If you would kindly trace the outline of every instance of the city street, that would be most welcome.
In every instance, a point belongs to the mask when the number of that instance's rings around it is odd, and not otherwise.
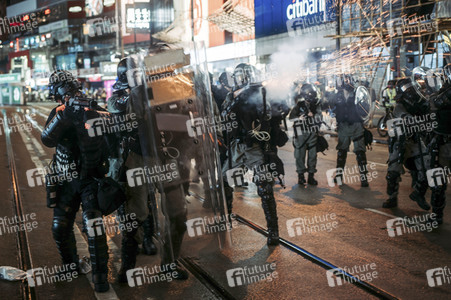
[[[327,170],[335,168],[336,149],[336,137],[331,137],[326,155],[318,154],[317,186],[298,186],[294,167],[293,148],[290,142],[280,149],[280,154],[285,166],[286,189],[275,186],[280,233],[281,238],[333,265],[358,276],[378,290],[400,299],[449,299],[451,284],[447,283],[434,287],[428,286],[427,270],[448,265],[451,257],[451,242],[449,238],[451,227],[449,205],[445,210],[445,223],[438,228],[412,232],[405,228],[401,233],[387,224],[389,220],[398,217],[418,218],[426,213],[407,197],[411,191],[409,174],[402,175],[398,209],[384,209],[380,207],[385,200],[387,145],[374,143],[372,151],[368,152],[368,164],[374,167],[369,188],[361,188],[359,182],[332,187],[328,185]],[[217,286],[211,289],[211,284],[192,274],[187,281],[160,282],[133,288],[114,283],[120,263],[120,239],[118,235],[109,238],[109,281],[113,289],[104,294],[95,294],[90,284],[89,275],[83,275],[73,281],[39,286],[35,289],[39,299],[216,299],[227,295],[233,299],[368,299],[377,297],[366,289],[344,280],[332,285],[325,268],[301,255],[288,249],[284,244],[268,248],[265,237],[242,222],[238,222],[237,226],[230,232],[217,252],[203,256],[201,246],[186,235],[182,255],[183,260],[193,261],[205,271]],[[42,145],[39,137],[52,104],[34,104],[20,107],[6,107],[2,109],[3,117],[28,120],[23,124],[31,122],[33,127],[31,131],[4,132],[0,138],[2,174],[1,190],[5,192],[1,202],[4,217],[14,216],[13,187],[10,180],[11,166],[7,156],[13,155],[23,214],[35,213],[37,225],[27,233],[29,252],[34,267],[58,265],[60,259],[51,234],[52,211],[45,207],[45,186],[30,187],[27,180],[27,170],[40,167],[50,161],[53,150]],[[245,188],[236,188],[233,211],[237,216],[266,228],[260,199],[257,195],[255,185],[251,184]],[[227,283],[226,273],[228,269],[274,262],[277,275],[271,281],[259,282],[247,285],[231,287]],[[19,257],[16,248],[16,235],[2,231],[0,247],[0,265],[19,267]],[[0,281],[1,299],[21,299],[22,282],[10,282]],[[80,217],[78,215],[75,230],[79,255],[89,257]],[[154,256],[139,255],[137,265],[159,264]],[[288,222],[295,218],[303,218],[306,226],[294,228]],[[356,163],[354,155],[349,152],[347,166],[352,168]],[[203,189],[198,184],[192,183],[189,190],[194,194]],[[225,291],[223,295],[217,295],[212,290],[218,290],[218,286]],[[12,153],[8,153],[8,135],[11,139]],[[189,197],[191,203],[199,200],[195,197]],[[35,114],[26,119],[25,114]]]
[[[0,3],[0,195],[0,300],[264,300],[333,299],[432,300],[451,299],[451,25],[451,0],[5,0]]]

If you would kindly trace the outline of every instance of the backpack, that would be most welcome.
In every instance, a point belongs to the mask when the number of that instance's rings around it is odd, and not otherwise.
[[[99,207],[103,215],[108,215],[112,213],[122,205],[126,200],[126,196],[124,190],[118,182],[109,177],[105,177],[100,179],[95,179],[98,183],[98,189],[97,198],[99,205]]]
[[[316,146],[317,152],[322,152],[325,156],[324,151],[328,149],[329,146],[327,140],[321,135],[317,135],[317,142]]]

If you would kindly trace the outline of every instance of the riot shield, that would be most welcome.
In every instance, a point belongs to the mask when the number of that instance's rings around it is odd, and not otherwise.
[[[229,240],[228,235],[232,228],[232,222],[226,214],[218,147],[218,134],[226,125],[215,112],[211,94],[204,47],[194,45],[189,49],[174,49],[152,54],[135,55],[134,59],[139,68],[127,71],[128,81],[131,87],[131,113],[135,114],[139,122],[139,135],[143,156],[143,166],[139,173],[131,174],[155,191],[155,196],[151,204],[156,228],[156,234],[163,263],[173,262],[183,256],[202,258],[207,257],[214,257]]]
[[[431,69],[427,67],[415,67],[412,73],[412,82],[416,91],[419,95],[427,100],[432,100],[436,96],[438,92],[443,86],[446,79],[446,75],[443,69],[437,70]]]
[[[356,111],[358,115],[363,121],[365,123],[367,123],[372,113],[373,107],[370,94],[367,88],[363,86],[358,86],[355,92],[355,99]]]

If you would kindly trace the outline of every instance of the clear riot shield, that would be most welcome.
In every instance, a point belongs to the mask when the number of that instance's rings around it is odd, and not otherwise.
[[[369,120],[372,113],[373,107],[373,103],[372,103],[370,94],[367,88],[363,86],[358,86],[355,92],[355,99],[356,111],[359,116],[363,121],[366,124]]]
[[[438,91],[442,88],[447,77],[443,69],[437,70],[431,69],[427,67],[415,67],[412,73],[412,82],[416,91],[419,95],[427,100],[431,100],[437,95]]]
[[[212,99],[204,47],[197,44],[189,49],[177,49],[133,57],[139,67],[128,71],[127,75],[131,90],[131,113],[134,113],[139,121],[139,134],[144,160],[142,171],[137,175],[142,182],[155,191],[152,207],[158,240],[163,263],[172,262],[182,256],[203,258],[207,256],[214,257],[213,253],[218,252],[227,242],[229,233],[232,228],[230,217],[226,213],[218,148],[218,135],[224,126],[216,112]]]

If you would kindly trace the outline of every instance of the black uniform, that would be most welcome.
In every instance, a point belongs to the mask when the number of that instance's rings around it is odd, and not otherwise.
[[[363,120],[358,111],[359,109],[355,102],[355,88],[349,83],[345,83],[336,94],[331,96],[329,101],[331,106],[335,106],[335,111],[338,128],[337,161],[337,169],[343,170],[345,166],[350,144],[352,141],[354,145],[354,153],[355,153],[361,176],[361,187],[368,187],[367,173],[368,173],[367,167],[366,150],[364,138],[364,127]],[[339,182],[338,178],[342,178],[343,175],[340,173],[335,176],[335,181]]]
[[[442,184],[430,184],[432,192],[431,199],[432,210],[437,216],[437,220],[439,224],[443,224],[443,212],[446,205],[446,198],[445,194],[447,186],[448,175],[445,170],[449,171],[451,167],[451,87],[451,83],[446,83],[432,102],[432,109],[437,115],[437,127],[434,131],[434,136],[428,148],[431,150],[431,169],[439,168],[443,169],[443,174],[445,178],[442,178]]]
[[[80,110],[76,112],[72,107],[66,107],[63,112],[54,108],[49,116],[41,138],[44,145],[48,147],[56,147],[55,161],[57,165],[62,166],[74,163],[79,174],[80,178],[74,178],[71,182],[66,181],[59,184],[57,193],[58,197],[57,205],[54,209],[54,215],[52,232],[64,264],[71,263],[78,263],[78,259],[73,228],[75,217],[81,203],[83,210],[83,219],[85,232],[95,225],[93,223],[96,219],[101,222],[102,214],[99,208],[97,197],[98,185],[97,179],[104,177],[106,172],[108,152],[107,145],[103,136],[91,137],[85,127],[86,120],[99,117],[97,111],[92,110],[88,111]],[[94,230],[88,233],[88,241],[92,264],[93,280],[97,292],[102,292],[108,290],[109,286],[107,279],[108,267],[108,249],[104,230]]]
[[[279,124],[271,124],[271,114],[272,110],[266,98],[266,89],[260,84],[252,84],[250,78],[245,78],[244,82],[237,82],[235,91],[229,94],[223,104],[224,110],[223,114],[235,114],[239,126],[234,131],[228,134],[226,139],[229,147],[228,156],[223,168],[224,173],[235,168],[239,168],[244,166],[251,170],[254,170],[254,180],[258,190],[258,194],[261,198],[268,229],[268,245],[277,245],[279,236],[276,203],[273,190],[274,178],[267,174],[277,170],[267,168],[272,164],[277,166],[277,161],[272,150],[271,140],[277,145],[276,139],[281,137]],[[251,77],[252,67],[246,64],[239,64],[236,69],[234,76],[236,81],[239,76]],[[230,213],[233,196],[233,191],[227,183],[225,189],[226,191],[227,203]],[[271,128],[274,125],[279,128]]]
[[[144,185],[131,188],[125,184],[126,180],[125,175],[127,169],[141,168],[145,165],[137,127],[129,131],[115,133],[116,140],[121,142],[116,144],[115,150],[110,160],[112,164],[110,172],[114,179],[124,183],[127,197],[127,201],[118,209],[118,213],[125,222],[124,227],[128,229],[123,231],[121,254],[121,269],[119,272],[119,282],[127,282],[126,273],[129,270],[134,268],[136,264],[136,258],[139,249],[138,245],[143,242],[143,253],[151,255],[156,253],[156,248],[152,240],[154,229],[154,222],[149,204],[154,195],[151,185]],[[108,100],[108,111],[119,120],[127,120],[127,107],[130,97],[125,88],[114,92],[112,96]],[[141,224],[144,231],[144,237],[141,233],[140,228]],[[136,219],[130,218],[131,213],[135,215]],[[128,122],[138,122],[135,120],[125,121]],[[132,226],[135,221],[138,226]]]
[[[404,165],[412,172],[414,192],[410,194],[410,198],[418,203],[420,207],[426,210],[431,209],[425,200],[424,195],[426,194],[428,186],[426,175],[426,171],[430,168],[430,156],[427,152],[424,132],[417,130],[410,130],[408,125],[416,118],[423,121],[429,112],[429,107],[427,102],[422,100],[420,96],[415,92],[413,87],[409,78],[398,80],[397,87],[397,103],[393,111],[394,117],[404,121],[403,130],[398,130],[394,124],[393,128],[389,128],[390,139],[389,140],[389,152],[388,169],[386,178],[387,182],[387,192],[389,199],[383,205],[384,208],[391,208],[397,206],[400,177],[404,172]],[[415,125],[418,125],[418,121],[415,121]]]

